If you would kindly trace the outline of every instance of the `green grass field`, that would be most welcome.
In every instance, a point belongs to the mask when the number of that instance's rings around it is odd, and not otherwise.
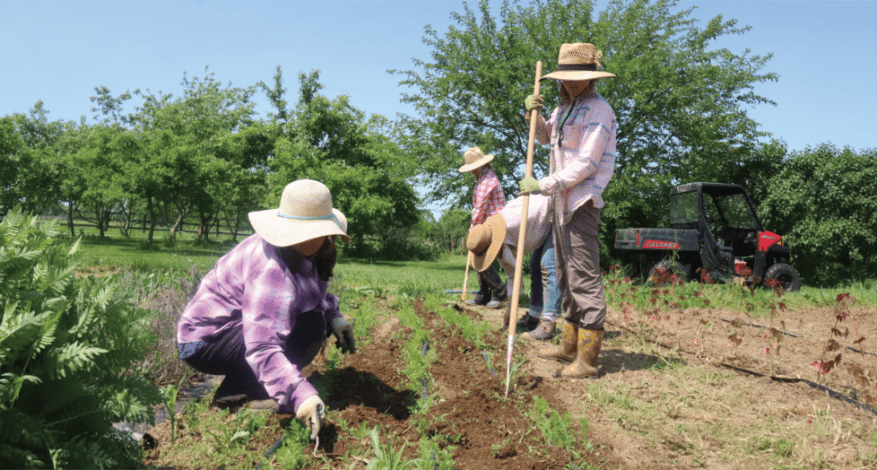
[[[165,272],[170,273],[185,272],[194,268],[203,272],[211,269],[217,260],[236,245],[227,235],[205,242],[194,239],[194,234],[181,234],[175,243],[171,243],[165,234],[157,232],[154,243],[149,244],[144,235],[138,231],[129,239],[112,232],[106,237],[101,238],[85,229],[80,251],[81,260],[85,266],[113,267],[138,272]],[[358,259],[344,256],[343,252],[337,263],[335,284],[345,288],[392,293],[400,292],[410,295],[421,295],[427,293],[440,293],[446,289],[462,289],[465,273],[465,257],[461,255],[444,255],[437,261],[389,261]],[[828,288],[804,286],[794,297],[795,304],[831,305],[840,291],[848,292],[864,304],[877,306],[877,279],[842,284]],[[521,290],[522,305],[527,305],[529,290],[529,274],[524,274]],[[477,290],[478,284],[474,270],[470,270],[468,288]]]

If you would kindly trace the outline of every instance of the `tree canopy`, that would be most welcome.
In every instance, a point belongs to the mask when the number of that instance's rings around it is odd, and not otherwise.
[[[816,147],[794,152],[780,165],[776,165],[774,174],[765,184],[764,196],[759,208],[766,228],[782,235],[798,257],[796,262],[801,273],[815,284],[834,286],[839,279],[872,277],[877,265],[877,150],[873,149],[858,152],[848,148],[841,149],[831,144],[823,144]]]

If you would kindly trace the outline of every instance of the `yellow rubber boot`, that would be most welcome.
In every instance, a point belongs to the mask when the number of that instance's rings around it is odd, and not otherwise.
[[[598,330],[578,329],[578,349],[575,361],[559,370],[555,373],[555,377],[571,379],[580,379],[589,377],[593,377],[597,375],[597,360],[602,344],[603,330]]]
[[[566,321],[564,326],[560,345],[552,346],[538,350],[537,356],[544,359],[555,360],[565,364],[569,364],[576,360],[577,352],[577,336],[579,333],[579,327],[577,323],[573,323]]]

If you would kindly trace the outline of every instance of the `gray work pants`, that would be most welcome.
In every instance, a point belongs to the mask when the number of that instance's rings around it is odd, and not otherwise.
[[[563,315],[566,320],[578,324],[582,328],[593,330],[603,330],[607,309],[603,290],[602,277],[599,261],[599,245],[598,236],[601,211],[589,202],[574,212],[572,219],[565,225],[559,225],[559,218],[555,217],[553,228],[555,248],[557,282],[564,299],[563,306]]]

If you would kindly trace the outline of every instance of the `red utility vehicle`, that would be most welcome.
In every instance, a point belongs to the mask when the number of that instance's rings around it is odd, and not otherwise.
[[[800,275],[791,264],[790,250],[782,242],[782,236],[764,229],[744,188],[735,184],[709,183],[690,183],[673,188],[670,195],[670,228],[631,228],[617,230],[614,248],[625,263],[632,266],[647,278],[656,269],[663,269],[676,274],[685,281],[691,278],[702,268],[716,281],[727,281],[735,277],[742,278],[747,282],[758,284],[770,279],[778,281],[786,291],[797,291],[801,285]]]

